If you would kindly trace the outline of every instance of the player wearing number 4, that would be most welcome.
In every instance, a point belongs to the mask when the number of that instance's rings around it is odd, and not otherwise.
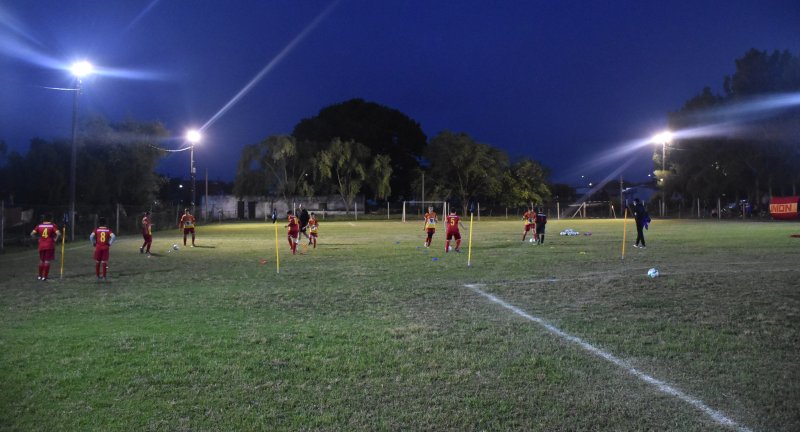
[[[316,248],[318,235],[318,221],[314,212],[310,213],[310,218],[308,223],[309,235],[310,236],[309,241],[309,245],[313,244],[313,248]]]
[[[106,225],[106,219],[102,217],[98,219],[99,226],[90,234],[90,240],[95,248],[94,254],[96,275],[98,280],[103,279],[106,280],[109,257],[109,250],[115,238],[114,234]],[[101,264],[102,266],[102,279],[101,277]]]
[[[37,279],[43,281],[47,281],[49,276],[50,262],[55,259],[55,245],[61,233],[58,229],[57,225],[50,221],[51,219],[50,215],[42,216],[42,222],[35,227],[31,234],[34,238],[38,236],[38,248],[40,260],[39,265],[39,274]]]
[[[461,252],[460,247],[461,241],[461,237],[459,229],[459,226],[466,229],[460,221],[459,217],[456,213],[456,211],[451,209],[450,214],[446,217],[445,221],[447,230],[446,233],[446,239],[445,252],[447,253],[450,249],[450,242],[452,238],[456,239],[455,249],[454,247],[455,252]]]
[[[437,221],[437,216],[434,211],[433,207],[428,207],[428,212],[424,216],[425,220],[424,225],[424,230],[427,236],[424,244],[426,248],[430,247],[435,230],[435,226]]]
[[[184,214],[181,218],[179,224],[179,228],[183,226],[183,243],[186,247],[187,234],[191,233],[192,242],[191,247],[195,247],[195,217],[189,213],[189,209],[187,207]]]

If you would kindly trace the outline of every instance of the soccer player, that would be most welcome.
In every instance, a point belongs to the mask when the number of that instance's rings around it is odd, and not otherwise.
[[[428,206],[428,212],[424,216],[425,220],[423,229],[427,234],[427,236],[424,244],[426,248],[430,247],[435,230],[435,226],[437,221],[437,216],[432,206]]]
[[[445,252],[447,253],[450,248],[450,242],[452,238],[456,238],[456,242],[454,250],[460,253],[461,235],[460,236],[459,226],[466,229],[460,221],[460,217],[456,214],[456,210],[451,209],[450,214],[445,218],[446,228],[446,239]]]
[[[183,243],[186,247],[187,234],[191,233],[192,242],[191,247],[195,247],[195,217],[189,213],[189,209],[187,207],[184,214],[181,218],[179,224],[179,229],[182,225],[183,229]]]
[[[95,249],[94,254],[94,258],[96,262],[95,268],[96,274],[98,280],[105,280],[107,275],[108,262],[109,258],[109,249],[115,238],[114,234],[106,225],[106,219],[102,216],[98,221],[99,225],[90,235],[90,240]],[[101,276],[101,264],[102,266],[102,279]]]
[[[547,221],[547,216],[542,207],[540,207],[537,212],[535,218],[535,230],[536,238],[538,238],[537,244],[539,245],[543,244],[545,236],[545,228]]]
[[[299,223],[298,219],[290,209],[287,213],[288,223],[285,227],[288,228],[287,238],[293,255],[296,254],[296,250],[299,239]]]
[[[145,253],[150,257],[150,250],[152,242],[152,227],[153,225],[150,218],[151,213],[148,211],[146,211],[141,221],[142,231],[144,242],[140,249],[140,253]]]
[[[313,244],[313,248],[316,248],[318,235],[318,221],[315,215],[315,213],[311,212],[310,217],[308,224],[309,233],[310,237],[310,244]]]
[[[308,245],[311,245],[311,239],[307,232],[308,227],[310,218],[309,212],[304,208],[302,204],[298,204],[299,213],[298,217],[299,225],[299,233],[308,239]]]
[[[40,261],[39,263],[37,280],[47,281],[49,276],[50,264],[55,258],[55,245],[61,234],[56,224],[52,222],[49,214],[42,217],[42,221],[32,231],[30,235],[35,238],[38,236],[38,248]]]
[[[639,198],[634,199],[632,215],[634,215],[637,231],[637,238],[634,247],[645,249],[646,247],[643,231],[647,226],[650,221],[648,213]]]
[[[535,219],[536,213],[532,207],[529,207],[523,215],[524,231],[522,237],[522,241],[525,241],[526,236],[529,231],[534,230],[534,239],[536,239],[535,228]]]

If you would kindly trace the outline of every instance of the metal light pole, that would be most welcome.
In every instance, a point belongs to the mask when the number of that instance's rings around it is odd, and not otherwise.
[[[196,170],[194,158],[194,147],[201,139],[201,135],[198,131],[194,130],[190,130],[187,134],[187,140],[191,143],[190,152],[190,166],[191,188],[191,198],[192,214],[195,214],[196,198]]]
[[[78,100],[82,87],[82,78],[91,73],[93,69],[92,65],[86,61],[81,61],[72,65],[71,69],[72,73],[75,77],[75,86],[73,90],[72,142],[70,165],[70,206],[69,210],[70,226],[70,240],[74,242],[76,213],[75,209],[76,203],[76,178],[77,156],[77,129],[78,107]]]

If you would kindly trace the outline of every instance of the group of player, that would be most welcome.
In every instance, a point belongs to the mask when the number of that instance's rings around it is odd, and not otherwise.
[[[541,246],[544,242],[545,236],[545,229],[547,222],[547,216],[543,209],[543,208],[534,209],[534,207],[529,207],[527,211],[523,214],[524,232],[523,230],[522,241],[524,242],[527,235],[530,231],[533,231],[533,242]]]
[[[312,246],[316,249],[318,236],[319,223],[314,212],[309,213],[300,203],[296,216],[292,210],[287,211],[288,223],[285,227],[287,228],[287,238],[292,254],[296,254],[301,235],[305,237],[308,241],[307,246]],[[274,215],[273,219],[277,219]]]
[[[464,224],[460,222],[460,218],[457,214],[456,210],[451,208],[449,215],[445,216],[446,233],[445,254],[452,250],[460,254],[461,250],[461,237],[459,227],[464,228]],[[430,248],[438,219],[433,207],[428,207],[428,211],[424,214],[424,224],[423,229],[426,233],[426,238],[424,244],[426,248]],[[452,249],[450,245],[453,238],[455,241],[455,245]]]
[[[61,235],[58,225],[54,223],[51,215],[44,215],[42,221],[30,232],[31,236],[38,239],[39,264],[37,280],[48,281],[51,264],[55,259],[55,253],[56,245]],[[110,250],[116,236],[108,226],[105,217],[98,217],[98,227],[93,230],[88,238],[94,247],[95,273],[98,280],[106,280]],[[148,210],[143,216],[141,223],[144,242],[140,249],[140,253],[151,256],[150,250],[152,243],[152,226],[151,215]],[[191,233],[191,247],[195,247],[195,219],[186,208],[177,226],[183,227],[183,242],[186,247],[187,237]]]
[[[528,233],[533,231],[533,241],[538,245],[544,244],[545,235],[545,229],[547,222],[547,216],[542,207],[534,210],[534,207],[529,207],[523,215],[524,230],[522,237],[522,241],[524,241]],[[455,209],[451,208],[450,213],[445,219],[446,233],[445,253],[449,252],[451,249],[450,243],[453,238],[456,242],[453,250],[460,253],[461,237],[459,227],[464,228]],[[438,219],[433,207],[428,207],[428,211],[424,214],[424,225],[423,229],[426,233],[426,238],[424,244],[426,248],[430,248]]]

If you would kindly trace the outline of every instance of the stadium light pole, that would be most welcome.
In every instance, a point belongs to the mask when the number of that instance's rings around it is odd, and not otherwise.
[[[653,137],[652,141],[657,144],[662,144],[662,171],[666,172],[666,155],[665,148],[666,150],[666,145],[672,141],[672,135],[670,131],[663,131]]]
[[[74,241],[75,228],[76,184],[77,150],[77,129],[78,107],[78,101],[82,86],[82,79],[93,72],[93,65],[87,61],[83,60],[72,65],[70,70],[75,78],[73,92],[72,139],[72,143],[70,165],[70,207],[69,211],[70,225],[70,240]]]
[[[196,190],[196,169],[194,159],[194,146],[199,143],[202,137],[199,131],[195,130],[188,131],[186,136],[187,140],[191,143],[190,152],[190,168],[191,184],[192,214],[195,214]]]

